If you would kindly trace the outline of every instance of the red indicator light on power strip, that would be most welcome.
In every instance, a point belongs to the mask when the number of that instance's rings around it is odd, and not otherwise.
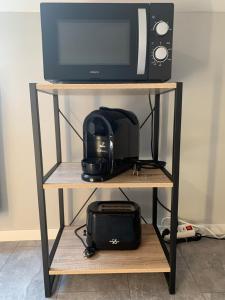
[[[189,225],[185,227],[187,228],[185,229],[189,230],[193,230],[193,227],[190,225]]]

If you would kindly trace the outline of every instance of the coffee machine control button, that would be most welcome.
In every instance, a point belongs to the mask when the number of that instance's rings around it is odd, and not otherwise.
[[[158,21],[160,22],[156,23],[155,28],[156,33],[160,36],[162,36],[166,34],[167,34],[167,33],[169,30],[169,25],[164,21]]]
[[[160,47],[155,48],[153,52],[153,57],[154,55],[155,60],[159,61],[163,61],[167,59],[168,57],[168,50],[167,48],[163,46],[158,46]]]

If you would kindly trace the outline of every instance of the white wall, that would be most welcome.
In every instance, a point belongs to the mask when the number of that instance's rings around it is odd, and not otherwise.
[[[223,13],[177,12],[175,20],[173,80],[184,81],[184,96],[182,133],[180,189],[180,216],[191,220],[197,223],[210,223],[223,224],[225,206],[223,198],[225,190],[223,179],[225,174],[224,141],[225,118],[223,118],[225,89],[225,64],[223,58],[225,50],[225,41],[223,37],[223,28],[225,28],[225,14]],[[22,230],[39,229],[33,147],[28,83],[34,81],[42,81],[42,65],[39,14],[35,13],[1,12],[0,17],[0,164],[0,230]],[[82,132],[82,122],[85,115],[100,104],[131,109],[143,120],[148,106],[146,98],[109,96],[108,97],[75,97],[71,99],[60,99],[62,108],[69,117],[72,123]],[[41,97],[41,109],[43,128],[43,137],[46,169],[54,160],[53,128],[50,116],[51,106],[50,95]],[[167,154],[171,144],[171,137],[167,133],[171,116],[172,101],[165,96],[163,100],[162,115],[162,125],[163,129],[161,146],[162,158],[169,158]],[[63,135],[64,149],[63,153],[64,159],[80,160],[82,156],[82,148],[80,142],[64,124]],[[71,217],[90,191],[68,192],[69,203],[66,203],[66,215]],[[128,190],[130,197],[141,204],[146,216],[150,215],[151,203],[148,190]],[[56,228],[58,223],[55,191],[47,192],[48,218],[50,228]],[[111,197],[117,199],[123,199],[117,191],[100,191],[96,198],[105,199]],[[146,128],[142,133],[141,154],[146,157],[146,148],[149,144]],[[210,4],[218,1],[203,1]],[[0,9],[3,10],[1,1]],[[4,10],[8,9],[5,4]]]
[[[225,1],[221,0],[181,0],[155,0],[151,2],[159,3],[171,2],[175,3],[177,12],[225,12]],[[39,6],[40,2],[63,2],[62,0],[41,0],[43,1],[37,0],[12,0],[8,1],[2,0],[0,2],[0,11],[9,12],[35,12],[39,11]],[[101,0],[68,0],[64,2],[108,2],[108,3],[112,2],[114,3],[118,2],[139,3],[150,2],[149,0],[113,0],[109,1]]]

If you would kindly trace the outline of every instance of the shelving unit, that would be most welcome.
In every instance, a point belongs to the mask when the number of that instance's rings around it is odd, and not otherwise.
[[[182,83],[140,83],[96,84],[70,84],[30,83],[30,94],[33,130],[36,170],[41,236],[45,293],[46,297],[50,297],[52,293],[52,286],[58,275],[75,274],[138,273],[163,272],[167,280],[171,294],[175,294],[176,262],[176,241],[178,202],[179,180],[180,140],[182,100]],[[160,102],[160,95],[169,92],[174,92],[174,114],[173,137],[172,173],[168,172],[165,168],[148,170],[143,170],[140,176],[133,176],[131,169],[105,182],[92,183],[82,181],[80,163],[70,162],[62,162],[59,110],[58,95],[90,94],[109,93],[142,94],[151,94],[155,96],[153,142],[153,160],[158,161]],[[64,225],[64,217],[63,189],[81,189],[84,188],[153,188],[153,206],[152,225],[143,225],[143,233],[142,244],[137,250],[125,251],[100,251],[93,257],[89,259],[83,259],[83,248],[80,242],[74,235],[74,227]],[[53,95],[57,162],[46,174],[43,173],[43,161],[39,114],[38,93],[45,93]],[[171,188],[171,241],[168,250],[162,238],[157,225],[158,188]],[[52,248],[49,254],[45,194],[46,189],[58,189],[59,207],[60,227]]]

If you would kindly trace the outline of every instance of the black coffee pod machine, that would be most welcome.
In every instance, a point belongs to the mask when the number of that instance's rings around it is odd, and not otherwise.
[[[132,167],[134,161],[138,159],[139,153],[139,123],[137,118],[134,113],[121,109],[113,109],[104,107],[100,107],[100,109],[92,112],[85,118],[83,125],[83,134],[84,140],[83,142],[84,158],[81,163],[83,172],[82,179],[86,181],[93,182],[104,181],[113,177],[127,170]]]

